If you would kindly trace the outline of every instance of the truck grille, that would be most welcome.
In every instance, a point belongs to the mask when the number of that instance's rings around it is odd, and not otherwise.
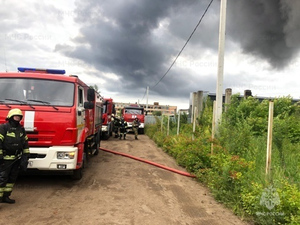
[[[32,159],[41,158],[45,158],[46,156],[46,154],[42,154],[30,153],[30,154],[29,158]]]
[[[30,132],[26,132],[28,137],[28,141],[31,142],[51,142],[55,136],[55,132],[51,131],[39,131],[41,132],[37,131],[28,131]]]

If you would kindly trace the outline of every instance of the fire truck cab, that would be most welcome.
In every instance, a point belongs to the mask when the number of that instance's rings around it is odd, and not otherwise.
[[[109,139],[110,136],[112,136],[113,128],[114,124],[113,123],[113,118],[112,116],[116,113],[115,106],[115,105],[112,98],[104,98],[103,102],[102,121],[102,139],[106,139],[105,140]]]
[[[59,171],[71,172],[74,179],[81,179],[82,175],[82,171],[91,155],[97,155],[100,147],[102,119],[102,103],[100,94],[88,86],[75,75],[65,75],[65,70],[40,69],[19,67],[17,72],[4,72],[0,73],[0,122],[4,123],[9,110],[13,108],[18,108],[22,110],[24,116],[21,122],[25,129],[28,137],[30,149],[30,155],[28,169]]]
[[[140,123],[139,129],[138,130],[140,134],[144,134],[144,120],[145,122],[144,108],[141,106],[136,104],[132,104],[127,106],[126,106],[122,109],[121,114],[122,112],[122,116],[127,123],[128,124],[128,128],[132,128],[132,123],[136,117],[139,119]]]

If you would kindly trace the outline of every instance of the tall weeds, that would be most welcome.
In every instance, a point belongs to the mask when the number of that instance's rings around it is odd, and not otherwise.
[[[216,199],[231,207],[233,211],[243,218],[250,218],[257,224],[300,224],[300,121],[300,106],[292,103],[292,99],[288,96],[274,100],[274,116],[272,162],[271,173],[267,176],[265,172],[268,116],[268,101],[260,102],[252,96],[245,100],[239,100],[237,95],[233,95],[227,111],[222,116],[222,122],[217,137],[211,140],[212,106],[211,102],[206,102],[203,112],[199,118],[195,133],[193,133],[192,125],[185,122],[180,125],[180,135],[176,135],[176,124],[171,124],[169,136],[165,134],[166,122],[161,133],[161,122],[146,127],[146,133],[165,151],[176,159],[179,165],[183,166],[196,175],[198,179],[210,188]],[[211,147],[213,143],[213,154],[211,154]]]

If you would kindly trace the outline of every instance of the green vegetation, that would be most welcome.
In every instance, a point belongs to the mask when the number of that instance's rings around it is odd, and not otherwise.
[[[265,175],[266,159],[267,136],[269,101],[265,100],[261,102],[252,97],[244,100],[239,100],[237,95],[233,95],[230,104],[222,116],[222,123],[220,127],[218,136],[212,140],[211,135],[212,113],[212,103],[208,100],[198,121],[195,133],[193,133],[192,124],[187,124],[187,115],[181,115],[180,134],[177,135],[177,123],[170,121],[169,135],[167,137],[167,117],[163,121],[163,127],[158,117],[156,125],[146,125],[146,134],[156,142],[158,146],[177,160],[178,164],[197,176],[198,180],[204,183],[210,188],[216,199],[231,208],[236,214],[245,219],[250,219],[257,224],[269,225],[278,224],[289,224],[293,225],[300,224],[300,106],[292,103],[291,96],[274,99],[274,116],[271,174]],[[213,144],[213,152],[211,147]]]

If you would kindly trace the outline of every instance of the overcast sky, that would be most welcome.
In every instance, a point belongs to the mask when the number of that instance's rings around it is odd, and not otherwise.
[[[166,76],[159,82],[168,69],[194,29],[211,0],[76,0],[54,1],[32,0],[1,0],[0,13],[0,71],[16,71],[18,66],[65,69],[68,74],[76,74],[85,82],[90,85],[96,84],[103,97],[111,97],[118,102],[135,102],[146,103],[145,87],[149,86],[148,104],[158,101],[162,104],[176,105],[180,108],[188,108],[190,93],[200,90],[215,93],[217,76],[220,0],[214,0],[203,20],[175,64]],[[228,0],[225,51],[224,80],[224,89],[232,88],[233,93],[242,93],[249,88],[254,96],[277,97],[291,95],[295,99],[300,99],[300,81],[299,77],[300,61],[300,0]]]

